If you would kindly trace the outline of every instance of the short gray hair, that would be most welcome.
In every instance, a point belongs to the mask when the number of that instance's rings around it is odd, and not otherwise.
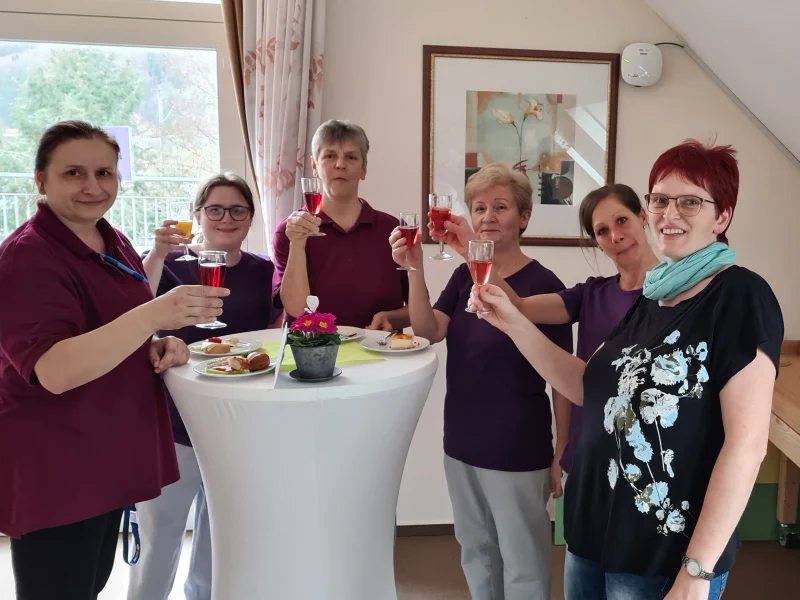
[[[369,141],[365,132],[362,127],[348,120],[339,120],[333,119],[327,121],[320,126],[315,133],[312,140],[312,154],[314,159],[317,159],[323,144],[334,142],[354,141],[359,146],[361,153],[363,162],[366,162],[369,149]]]

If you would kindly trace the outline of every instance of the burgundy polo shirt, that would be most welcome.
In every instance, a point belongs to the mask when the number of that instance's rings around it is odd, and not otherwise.
[[[158,496],[162,487],[176,481],[179,476],[163,381],[154,372],[149,360],[149,339],[107,375],[60,395],[53,395],[40,386],[33,370],[40,357],[57,342],[95,330],[154,297],[147,284],[108,262],[82,242],[54,214],[46,204],[41,204],[33,217],[18,228],[0,246],[0,408],[0,531],[14,537],[36,530],[73,523]],[[127,239],[102,219],[97,223],[109,256],[144,276],[143,263]]]
[[[359,217],[352,229],[345,231],[335,223],[323,211],[319,215],[322,221],[320,229],[326,236],[308,238],[306,248],[307,269],[311,294],[320,298],[319,311],[335,314],[338,324],[359,327],[367,327],[376,313],[402,308],[408,300],[408,280],[406,272],[397,270],[388,240],[393,230],[399,223],[397,218],[374,209],[361,198],[362,207]],[[287,218],[278,225],[273,241],[275,272],[273,278],[273,292],[278,293],[287,263],[290,243],[285,234]]]

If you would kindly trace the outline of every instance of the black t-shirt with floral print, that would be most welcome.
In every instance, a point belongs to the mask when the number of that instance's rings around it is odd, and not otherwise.
[[[769,285],[757,274],[735,265],[718,274],[701,293],[672,307],[659,306],[658,302],[641,297],[588,363],[584,377],[583,425],[574,463],[565,491],[565,536],[571,553],[598,562],[605,571],[675,577],[700,513],[711,474],[725,438],[719,393],[729,380],[752,361],[760,347],[777,366],[784,330],[781,309]],[[740,542],[735,532],[716,565],[703,565],[718,574],[729,571]]]

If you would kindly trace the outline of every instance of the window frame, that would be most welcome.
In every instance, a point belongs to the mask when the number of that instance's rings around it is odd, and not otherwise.
[[[53,43],[96,44],[100,45],[195,49],[214,49],[217,57],[217,74],[220,170],[230,170],[245,177],[254,186],[252,174],[247,165],[247,157],[233,84],[226,35],[220,5],[180,2],[157,2],[150,0],[74,0],[70,2],[57,2],[41,0],[3,0],[3,6],[0,10],[0,40]],[[261,217],[258,213],[243,248],[265,254],[267,246]]]

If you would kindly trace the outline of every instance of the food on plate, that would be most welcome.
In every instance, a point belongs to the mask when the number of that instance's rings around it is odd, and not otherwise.
[[[206,372],[217,374],[243,374],[249,372],[249,364],[246,358],[239,357],[226,357],[210,361],[209,362],[206,367]]]
[[[409,334],[397,333],[391,336],[391,350],[401,350],[410,349],[414,347],[414,336]]]
[[[249,364],[249,371],[259,371],[268,368],[270,364],[270,357],[266,353],[262,352],[251,352],[247,357]]]
[[[243,374],[259,371],[266,369],[270,366],[270,358],[266,353],[260,352],[251,352],[247,358],[240,356],[235,356],[225,357],[210,361],[206,367],[206,372],[214,374],[222,374],[226,375]]]
[[[212,337],[207,339],[208,342],[218,343],[222,343],[222,338]]]
[[[344,326],[342,327],[338,327],[337,330],[340,335],[344,337],[349,338],[357,336],[360,330],[352,327]]]
[[[207,340],[201,343],[201,351],[207,354],[224,354],[230,352],[231,348],[232,347],[230,343],[214,342]]]

